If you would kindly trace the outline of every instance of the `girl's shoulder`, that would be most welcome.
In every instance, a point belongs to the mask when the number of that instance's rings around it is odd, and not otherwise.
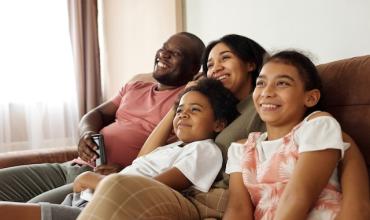
[[[333,117],[330,113],[323,111],[316,111],[312,113],[306,117],[305,121],[309,121],[316,118],[328,116],[329,117]]]
[[[340,126],[338,122],[330,113],[322,111],[315,111],[306,117],[298,128],[297,130],[304,131],[303,133],[307,132],[309,130],[318,131],[322,129],[326,129],[339,128],[340,130]]]
[[[254,142],[259,138],[265,134],[266,134],[266,132],[262,133],[263,132],[253,132],[249,133],[247,138],[241,139],[233,143],[241,144],[245,145],[246,144],[249,142]]]

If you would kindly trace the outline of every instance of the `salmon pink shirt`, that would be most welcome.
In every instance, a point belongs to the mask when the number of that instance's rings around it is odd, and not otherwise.
[[[145,141],[155,127],[167,113],[173,105],[178,96],[179,92],[183,90],[184,86],[176,89],[159,91],[156,91],[157,83],[139,81],[139,82],[128,83],[122,88],[117,96],[112,99],[112,102],[119,107],[116,113],[116,117],[115,122],[103,128],[101,131],[104,137],[107,159],[108,163],[116,163],[125,166],[130,165],[137,155]]]
[[[178,94],[183,90],[184,86],[175,89],[159,91],[156,88],[158,83],[137,81],[135,82],[129,83],[122,87],[118,94],[111,100],[118,108],[115,117],[115,121],[102,129],[100,132],[104,137],[105,150],[108,164],[115,163],[125,167],[131,164],[137,155],[145,141],[155,127],[173,106],[174,103],[178,97]],[[74,162],[87,164],[79,158]]]

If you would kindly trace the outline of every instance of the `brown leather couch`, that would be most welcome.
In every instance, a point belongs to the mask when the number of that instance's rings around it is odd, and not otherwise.
[[[370,55],[340,60],[317,66],[323,82],[323,99],[324,109],[332,114],[340,123],[343,131],[349,134],[357,143],[366,161],[369,176],[370,170]]]
[[[324,109],[334,115],[341,124],[343,130],[352,136],[359,146],[362,153],[366,161],[368,172],[370,171],[370,55],[340,60],[324,64],[317,65],[323,81],[324,99],[323,98]],[[6,153],[0,154],[0,168],[24,164],[51,162],[61,162],[69,160],[77,156],[76,147],[59,147],[59,148]],[[144,78],[148,78],[148,74],[144,74]]]

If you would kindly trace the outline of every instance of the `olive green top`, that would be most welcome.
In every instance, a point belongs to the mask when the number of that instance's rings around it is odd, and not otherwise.
[[[225,188],[228,186],[228,175],[224,173],[225,166],[227,161],[227,152],[229,147],[231,143],[243,139],[247,138],[250,132],[261,131],[265,131],[265,126],[263,122],[256,111],[253,102],[252,95],[249,95],[248,97],[240,102],[237,107],[239,112],[240,112],[240,116],[238,117],[231,123],[219,134],[217,136],[215,140],[222,152],[224,161],[223,162],[223,166],[222,170],[223,180],[218,182],[216,182],[215,186]]]

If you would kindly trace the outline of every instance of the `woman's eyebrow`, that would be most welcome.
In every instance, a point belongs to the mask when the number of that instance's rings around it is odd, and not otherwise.
[[[233,53],[233,52],[229,50],[227,50],[220,52],[219,55],[222,55],[226,53]],[[209,62],[213,59],[211,58],[210,58],[206,61]]]
[[[220,52],[220,55],[222,55],[226,53],[231,53],[233,52],[229,50],[225,50],[225,51]]]

